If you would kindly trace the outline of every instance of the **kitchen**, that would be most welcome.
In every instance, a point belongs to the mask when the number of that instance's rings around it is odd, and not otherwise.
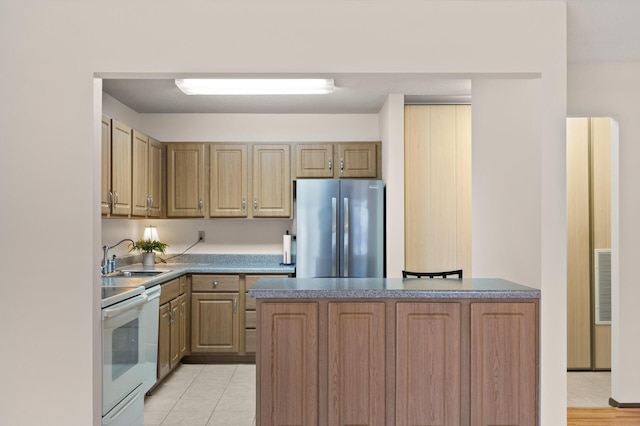
[[[197,256],[197,253],[223,253],[227,255],[234,253],[238,256],[242,256],[243,251],[250,254],[263,253],[282,253],[282,234],[286,233],[285,228],[295,230],[295,222],[290,217],[294,216],[291,207],[283,214],[270,212],[267,216],[274,216],[276,215],[285,216],[285,219],[264,219],[254,218],[250,220],[238,219],[221,219],[217,217],[210,220],[204,220],[177,218],[173,218],[165,220],[159,220],[155,218],[149,218],[142,221],[134,219],[128,220],[129,214],[119,218],[116,209],[119,207],[114,204],[111,210],[107,209],[107,213],[104,217],[103,222],[103,233],[110,236],[110,240],[104,239],[105,244],[125,238],[124,235],[132,235],[141,234],[141,230],[134,227],[146,226],[150,223],[156,224],[158,231],[163,235],[163,240],[168,242],[171,248],[171,254],[183,252],[183,248],[178,246],[180,236],[188,238],[191,233],[189,227],[193,229],[193,237],[188,243],[193,247],[189,249],[188,254],[182,258],[178,258],[177,262],[189,262],[187,256],[193,255]],[[341,159],[330,160],[336,164],[342,163],[341,175],[345,176],[349,176],[350,171],[349,166],[352,162],[352,155],[359,155],[359,151],[353,151],[362,147],[373,147],[373,151],[367,151],[367,155],[374,159],[372,172],[367,173],[374,173],[366,176],[361,172],[356,171],[362,177],[366,177],[375,178],[380,176],[380,143],[374,144],[358,143],[343,145],[350,149],[350,151],[344,151]],[[126,111],[127,107],[104,93],[105,104],[103,112],[113,117],[113,121],[103,119],[103,123],[113,123],[113,132],[120,132],[125,126],[122,122],[122,110]],[[241,330],[239,345],[239,349],[231,350],[241,355],[247,352],[252,352],[247,348],[248,343],[245,344],[243,320],[240,316]],[[379,259],[376,263],[377,274],[381,275],[383,266],[382,251],[382,235],[380,235],[378,244],[379,248]],[[118,253],[119,263],[123,256],[127,254],[127,245],[123,243],[122,247],[113,247],[109,255]],[[323,116],[319,114],[313,115],[306,114],[306,116],[298,115],[295,118],[299,121],[311,122],[315,116],[317,121],[322,121]],[[343,128],[347,126],[349,121],[358,122],[357,118],[353,120],[353,114],[345,114],[339,118],[344,121]],[[245,279],[243,274],[253,265],[245,263],[244,269],[239,269],[241,286],[245,285]],[[197,344],[193,343],[192,350],[188,350],[192,358],[198,355],[197,351],[200,351]],[[171,145],[166,149],[180,149],[183,147],[192,145],[193,141],[188,141],[192,144],[175,144]],[[305,148],[316,146],[312,144],[297,145],[291,147],[290,152],[297,152],[296,148]],[[285,271],[281,268],[273,268],[267,272],[293,273],[292,267]],[[221,146],[216,144],[211,145],[207,144],[207,158],[209,154],[208,151],[211,150],[212,154]],[[213,194],[211,198],[207,197],[205,201],[207,206],[205,210],[209,213],[209,203],[212,203],[215,198]],[[132,130],[133,139],[140,139],[142,134],[137,130]],[[244,216],[258,216],[255,209],[250,210],[248,215],[244,207]],[[244,291],[240,291],[240,307],[244,306]],[[195,237],[199,234],[196,230],[204,232],[205,237],[200,241]],[[135,113],[129,110],[129,118],[130,122],[135,122]],[[246,100],[246,106],[256,109],[251,100]],[[344,141],[344,134],[333,136],[334,140],[335,139]],[[225,145],[222,147],[244,147],[245,145],[239,143],[235,145]],[[464,90],[468,90],[468,82],[457,83],[462,86]],[[378,229],[382,230],[382,215],[378,220]],[[210,261],[212,265],[219,265],[219,256],[215,260]],[[211,180],[212,184],[225,186],[224,182],[219,184],[218,180]],[[260,247],[262,240],[271,245],[264,248]],[[105,81],[105,88],[107,89],[113,85],[112,82]],[[254,149],[260,148],[264,148],[264,145],[253,145]],[[286,193],[291,193],[291,185],[283,192]],[[382,206],[382,195],[380,195],[379,199],[380,209]],[[120,205],[128,203],[121,200],[116,204]],[[172,233],[178,236],[178,241],[172,237]],[[115,170],[118,166],[112,163],[111,167]],[[222,233],[211,224],[218,226],[220,230],[224,230]],[[333,132],[335,133],[335,123],[339,120],[333,120],[334,128]],[[377,95],[377,99],[384,99],[384,96]],[[118,180],[115,176],[112,180],[115,184]],[[330,123],[324,123],[324,126],[330,126]],[[113,159],[118,158],[114,152]],[[295,161],[292,166],[295,172]],[[211,242],[219,246],[211,246]],[[247,275],[247,287],[248,285],[249,275]],[[178,140],[184,140],[187,138],[182,137]],[[167,83],[173,85],[173,80]],[[153,107],[159,107],[156,102]],[[338,144],[336,152],[340,151]],[[380,194],[382,193],[382,186],[380,186]],[[242,198],[248,198],[245,193]],[[363,95],[358,95],[362,98],[367,97]],[[265,268],[258,271],[265,272]],[[196,284],[194,279],[194,293]],[[213,206],[210,213],[213,215]],[[193,322],[191,327],[196,327]],[[165,280],[172,278],[167,276]],[[260,138],[262,133],[258,132]],[[358,102],[362,103],[364,101],[360,100]],[[243,212],[238,212],[241,216]],[[193,309],[197,309],[195,304]],[[301,121],[301,117],[306,117],[302,120]],[[148,212],[142,212],[143,215]],[[174,249],[175,245],[179,247]],[[301,177],[298,173],[297,177]],[[185,249],[189,246],[185,245]],[[273,265],[277,265],[276,261]],[[161,301],[161,305],[165,302]]]
[[[635,152],[628,142],[637,134],[636,106],[625,97],[626,90],[612,91],[607,82],[626,81],[632,89],[638,84],[623,72],[633,65],[605,66],[566,64],[566,2],[466,2],[463,8],[446,2],[417,2],[406,8],[395,5],[338,3],[323,8],[308,4],[278,6],[251,4],[257,13],[245,15],[243,5],[198,3],[198,12],[177,20],[175,7],[158,3],[148,8],[129,5],[126,15],[104,3],[3,2],[3,28],[13,61],[4,64],[9,77],[2,82],[8,102],[3,105],[3,126],[11,136],[4,141],[12,155],[3,158],[3,194],[12,194],[14,202],[3,204],[3,223],[11,223],[2,233],[12,244],[3,246],[2,259],[7,282],[24,282],[24,271],[31,271],[31,286],[11,286],[8,294],[15,300],[33,300],[33,313],[27,320],[3,329],[21,350],[8,353],[2,375],[12,387],[2,405],[2,419],[12,424],[46,424],[85,425],[93,421],[99,413],[99,365],[94,363],[99,336],[98,297],[87,283],[97,286],[100,259],[99,158],[87,141],[97,140],[99,116],[90,111],[101,90],[92,91],[92,78],[123,70],[141,75],[169,70],[283,72],[326,70],[426,72],[436,73],[465,72],[473,73],[474,116],[479,119],[473,139],[483,145],[474,164],[474,203],[480,202],[474,244],[483,249],[473,259],[480,275],[503,275],[544,289],[542,334],[542,412],[544,424],[557,424],[564,416],[564,387],[556,385],[564,369],[562,326],[566,308],[562,279],[564,196],[562,192],[564,123],[567,112],[567,88],[570,113],[596,115],[603,98],[626,130],[625,155],[620,163],[623,186],[636,181],[637,169],[632,163]],[[384,172],[395,205],[402,205],[401,152],[386,147],[385,167],[396,164],[398,173]],[[633,242],[636,226],[631,220],[623,225],[621,245],[628,266],[637,250]],[[402,140],[400,127],[384,119],[379,131],[382,141]],[[39,269],[32,266],[33,241],[43,239],[56,247],[40,257]],[[504,235],[495,233],[512,216],[517,216],[526,232]],[[532,204],[523,208],[511,202],[520,193],[515,182],[533,190]],[[621,213],[625,218],[636,215],[631,196],[621,197]],[[74,274],[53,277],[51,272],[69,263],[69,253],[73,254]],[[514,72],[544,72],[543,80],[513,79]],[[7,318],[22,318],[23,304],[7,304]],[[42,363],[42,347],[61,348],[61,353],[50,352],[50,362]],[[395,114],[402,102],[392,97],[384,112]],[[526,257],[529,267],[509,267],[511,258]],[[494,161],[505,148],[516,165]],[[511,143],[524,135],[524,145],[539,148],[521,151]],[[634,289],[623,286],[622,301],[634,301]],[[238,31],[238,16],[245,16],[249,32]],[[27,362],[31,367],[31,378],[14,367]],[[460,11],[468,28],[454,34],[446,30],[460,27]],[[621,272],[623,281],[632,280],[633,272],[627,265]],[[501,171],[513,177],[511,187],[499,179]],[[388,221],[402,229],[402,213]],[[545,165],[544,179],[531,154]],[[50,81],[32,77],[46,69]],[[393,254],[403,258],[400,237]],[[361,22],[359,36],[354,37],[352,25]],[[234,33],[233,45],[211,41],[228,39]],[[59,320],[51,322],[52,302]],[[336,31],[326,32],[326,22],[331,22]],[[313,19],[290,19],[312,13]],[[42,330],[38,339],[31,337],[34,329]],[[433,47],[427,40],[438,40],[438,49]],[[632,346],[626,352],[631,355],[638,351]],[[31,409],[35,399],[41,410]],[[184,236],[183,247],[193,238]],[[541,36],[538,24],[546,28]],[[429,49],[429,55],[415,55]],[[69,117],[77,124],[69,127]]]

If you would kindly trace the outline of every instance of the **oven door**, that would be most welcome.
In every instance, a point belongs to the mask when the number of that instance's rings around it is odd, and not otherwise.
[[[144,372],[144,340],[142,335],[141,318],[142,309],[147,299],[146,295],[139,295],[106,308],[102,308],[102,339],[103,347],[102,351],[103,363],[102,379],[103,385],[103,404],[102,415],[104,416],[129,394],[142,384]]]

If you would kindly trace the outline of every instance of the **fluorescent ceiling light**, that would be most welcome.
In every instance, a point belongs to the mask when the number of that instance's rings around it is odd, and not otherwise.
[[[334,92],[334,83],[333,79],[176,79],[175,83],[186,95],[284,95],[307,94],[325,94]]]

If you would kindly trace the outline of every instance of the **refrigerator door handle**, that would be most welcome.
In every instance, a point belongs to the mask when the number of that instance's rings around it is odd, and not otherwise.
[[[343,277],[349,277],[349,199],[345,197],[343,200],[343,213],[344,217],[343,228],[343,247],[344,251],[342,259],[343,267]]]
[[[332,252],[331,256],[332,266],[332,276],[336,277],[337,273],[337,223],[338,219],[337,214],[337,199],[334,197],[332,197],[332,238],[331,242],[332,246]]]

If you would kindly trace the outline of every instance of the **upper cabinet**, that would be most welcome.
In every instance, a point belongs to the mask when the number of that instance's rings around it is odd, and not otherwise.
[[[252,146],[253,151],[252,176],[253,217],[291,217],[291,212],[292,184],[290,168],[290,144],[267,145],[257,144]]]
[[[101,122],[101,213],[104,215],[108,215],[111,210],[112,199],[111,188],[111,119],[103,114]]]
[[[167,145],[167,217],[204,217],[205,209],[205,145],[201,143],[172,143]]]
[[[338,146],[339,164],[338,177],[343,178],[376,178],[378,165],[377,145],[374,143],[340,143]]]
[[[295,146],[296,154],[296,164],[295,169],[297,178],[332,178],[334,175],[333,169],[334,161],[334,144],[298,144]]]
[[[210,146],[209,169],[210,217],[248,217],[248,167],[247,144],[213,144]]]
[[[381,142],[345,142],[343,143],[301,143],[295,144],[294,170],[296,178],[358,178],[381,179]]]
[[[132,176],[132,216],[160,217],[162,213],[162,145],[152,138],[137,130],[133,130],[133,134],[132,159],[133,163]]]
[[[115,120],[112,120],[111,129],[111,215],[120,215],[127,216],[131,214],[132,170],[132,128]]]

